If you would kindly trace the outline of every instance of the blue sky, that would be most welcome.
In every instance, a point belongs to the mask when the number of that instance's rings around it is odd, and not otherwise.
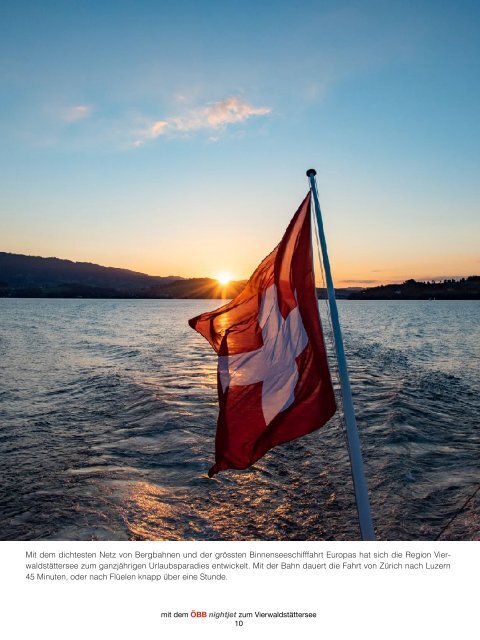
[[[239,278],[246,277],[277,242],[307,190],[306,169],[315,166],[336,284],[357,284],[480,273],[478,249],[479,223],[480,4],[473,2],[152,2],[109,2],[4,2],[0,9],[0,250],[81,260],[126,267],[158,275],[211,276],[224,270]]]

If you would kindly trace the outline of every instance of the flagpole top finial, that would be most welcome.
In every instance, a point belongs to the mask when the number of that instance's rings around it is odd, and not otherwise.
[[[307,177],[314,176],[316,175],[316,170],[314,169],[308,169],[306,173]]]

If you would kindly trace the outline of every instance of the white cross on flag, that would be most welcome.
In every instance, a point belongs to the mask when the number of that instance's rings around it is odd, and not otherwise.
[[[225,306],[192,319],[189,324],[206,338],[218,354],[218,389],[220,409],[216,440],[216,462],[209,472],[211,476],[224,469],[242,469],[251,465],[273,447],[306,434],[324,425],[336,411],[335,400],[328,367],[315,290],[312,262],[311,241],[310,192],[294,216],[280,244],[260,264],[241,293]]]

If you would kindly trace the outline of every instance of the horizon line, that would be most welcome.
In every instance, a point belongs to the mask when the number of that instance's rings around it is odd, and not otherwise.
[[[334,285],[336,289],[349,288],[364,289],[397,284],[401,284],[409,280],[414,280],[418,282],[442,282],[446,280],[460,280],[463,278],[478,277],[478,274],[466,274],[406,277],[399,278],[390,281],[378,279],[343,278]],[[75,264],[85,264],[107,269],[115,269],[129,272],[153,278],[165,278],[186,279],[205,279],[216,280],[217,278],[213,276],[206,276],[190,275],[184,276],[171,274],[167,275],[150,274],[144,271],[138,271],[132,268],[101,264],[87,260],[74,260],[70,258],[63,258],[56,256],[45,256],[30,254],[18,253],[10,251],[0,251],[0,254],[46,260],[56,260],[68,262]],[[247,282],[250,276],[243,278],[232,278],[230,282],[235,283]],[[324,283],[319,283],[315,282],[315,287],[320,288],[325,287]]]

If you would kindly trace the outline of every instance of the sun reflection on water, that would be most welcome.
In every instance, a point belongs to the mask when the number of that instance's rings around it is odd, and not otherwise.
[[[298,504],[274,486],[260,487],[255,483],[256,471],[232,474],[227,484],[235,484],[235,493],[226,492],[221,480],[202,477],[199,482],[210,482],[211,490],[206,500],[205,495],[183,488],[162,488],[154,484],[142,481],[127,483],[122,500],[122,515],[130,540],[187,540],[202,537],[213,540],[244,540],[277,539],[282,530],[286,539],[295,520],[305,511],[300,499]],[[331,495],[330,500],[335,502],[336,496]],[[256,491],[250,490],[256,484]],[[316,518],[322,517],[318,512]]]
[[[128,484],[129,492],[126,498],[124,519],[132,538],[136,540],[178,540],[182,537],[178,531],[175,508],[167,500],[168,492],[153,484],[141,481]]]

